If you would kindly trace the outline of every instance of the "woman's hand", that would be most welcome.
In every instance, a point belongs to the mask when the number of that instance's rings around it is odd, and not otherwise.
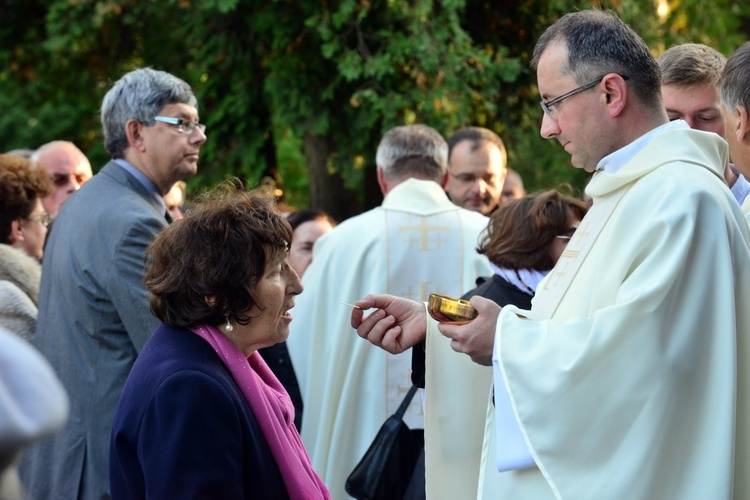
[[[356,329],[359,336],[390,353],[395,354],[401,353],[425,339],[426,331],[426,312],[424,304],[391,295],[382,294],[380,295],[369,295],[354,303],[359,308],[354,308],[351,315],[351,326]],[[378,309],[364,318],[364,311],[374,308]]]
[[[451,339],[451,348],[455,351],[469,355],[474,362],[481,365],[492,366],[492,359],[497,319],[501,309],[495,302],[480,296],[475,296],[470,299],[470,304],[480,313],[475,319],[468,323],[456,324],[441,323],[438,328],[443,335]]]

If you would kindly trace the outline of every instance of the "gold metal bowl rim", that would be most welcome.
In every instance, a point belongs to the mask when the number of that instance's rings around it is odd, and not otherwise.
[[[467,300],[459,299],[435,293],[430,293],[428,303],[428,311],[433,318],[440,322],[467,322],[475,319],[478,313]]]

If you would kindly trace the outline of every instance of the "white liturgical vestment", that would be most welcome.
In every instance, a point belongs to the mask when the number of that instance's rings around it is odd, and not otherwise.
[[[494,491],[484,491],[485,498],[540,499],[710,499],[750,498],[750,434],[747,427],[750,416],[750,238],[743,214],[721,177],[726,158],[726,144],[717,135],[693,130],[668,130],[658,135],[616,172],[598,171],[586,189],[595,201],[555,268],[539,286],[530,312],[507,306],[499,315],[495,342],[497,365],[516,419],[536,466],[497,474]],[[586,223],[604,208],[612,211],[598,232]],[[545,302],[561,286],[566,287],[557,301]],[[622,195],[614,209],[606,200]],[[575,259],[588,249],[577,270]]]
[[[382,206],[345,221],[315,243],[312,262],[303,278],[304,291],[297,299],[287,345],[299,381],[304,403],[302,438],[314,466],[335,499],[348,498],[344,488],[347,477],[362,457],[383,423],[397,408],[410,386],[411,351],[394,356],[359,338],[350,323],[351,308],[341,302],[351,303],[371,293],[388,293],[425,302],[431,292],[459,296],[473,288],[477,277],[491,274],[488,260],[476,252],[480,234],[486,227],[489,218],[452,204],[438,182],[409,179],[394,187],[385,197]],[[404,420],[410,428],[424,428],[421,399],[414,398]],[[489,384],[481,389],[485,399]]]

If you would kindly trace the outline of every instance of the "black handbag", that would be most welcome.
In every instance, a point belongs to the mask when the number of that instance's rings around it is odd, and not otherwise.
[[[364,455],[347,479],[345,487],[347,493],[358,500],[391,500],[403,497],[413,473],[423,445],[423,440],[417,439],[403,421],[403,417],[418,387],[412,385],[395,413],[387,419]]]

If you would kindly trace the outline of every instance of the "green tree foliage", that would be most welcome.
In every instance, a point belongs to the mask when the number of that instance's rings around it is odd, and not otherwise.
[[[657,56],[672,44],[693,41],[708,43],[728,55],[747,37],[750,6],[728,0],[632,0],[626,1],[520,0],[502,3],[485,0],[160,0],[0,0],[0,150],[36,146],[55,138],[75,141],[88,155],[96,169],[106,161],[97,113],[104,93],[124,72],[144,65],[175,73],[196,89],[209,139],[201,155],[200,174],[188,182],[191,191],[235,175],[252,187],[269,178],[284,187],[284,200],[292,206],[318,205],[342,219],[380,202],[380,194],[374,179],[374,156],[379,137],[390,127],[406,123],[428,123],[447,136],[464,125],[482,125],[497,131],[508,143],[510,165],[520,171],[531,191],[567,182],[580,189],[585,184],[586,174],[571,168],[568,155],[555,142],[542,140],[538,131],[541,117],[534,75],[527,67],[536,37],[563,13],[593,6],[613,9],[642,35]]]

